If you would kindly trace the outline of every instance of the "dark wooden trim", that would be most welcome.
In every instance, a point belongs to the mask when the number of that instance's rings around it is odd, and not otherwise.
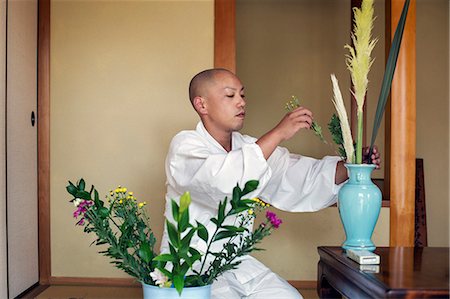
[[[120,287],[140,287],[140,283],[133,278],[118,278],[90,277],[50,277],[50,285],[74,285],[97,286]],[[317,281],[313,280],[288,280],[289,284],[298,289],[315,289],[317,285]]]
[[[48,285],[51,274],[50,214],[50,0],[39,0],[38,3],[38,99],[37,109],[38,113],[37,121],[38,141],[38,197],[39,253],[39,281],[41,285]]]
[[[97,286],[122,287],[138,287],[142,285],[133,278],[116,278],[94,277],[55,277],[51,276],[49,281],[51,285],[74,285]]]
[[[391,202],[390,215],[390,246],[414,246],[414,224],[415,192],[416,126],[416,10],[416,0],[411,0],[396,68],[392,84],[391,93],[392,98],[391,103],[390,178],[390,198]],[[391,8],[390,17],[386,21],[391,23],[391,32],[388,37],[393,38],[394,34],[405,0],[388,0],[387,5]]]
[[[50,285],[41,285],[38,283],[35,285],[34,285],[30,288],[21,294],[16,297],[17,299],[26,298],[35,298],[41,293],[46,290],[49,286]]]
[[[214,24],[214,68],[225,68],[233,72],[236,72],[236,21],[235,23],[236,15],[235,11],[236,5],[235,0],[215,0],[214,5],[214,11],[215,15]]]

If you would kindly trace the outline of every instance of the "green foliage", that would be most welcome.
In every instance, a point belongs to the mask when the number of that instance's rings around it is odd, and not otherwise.
[[[259,181],[254,180],[248,181],[242,189],[237,185],[233,190],[231,199],[226,198],[218,204],[217,216],[210,219],[217,227],[211,236],[206,227],[197,221],[195,225],[191,223],[189,215],[189,207],[191,203],[190,193],[186,192],[180,197],[179,204],[174,200],[170,201],[174,223],[166,219],[166,226],[169,239],[169,253],[155,254],[154,249],[156,241],[149,225],[149,219],[143,207],[145,203],[136,203],[136,198],[124,188],[120,187],[110,193],[107,204],[100,199],[97,190],[92,186],[89,192],[85,190],[85,181],[81,178],[76,186],[70,182],[66,189],[73,197],[72,201],[77,208],[75,217],[83,216],[77,224],[82,225],[86,222],[84,229],[85,233],[94,233],[97,237],[93,244],[107,246],[100,253],[111,258],[111,263],[137,279],[147,284],[167,286],[173,285],[180,295],[184,287],[206,285],[211,283],[227,270],[234,269],[241,263],[236,259],[259,249],[254,246],[273,231],[273,227],[277,228],[280,222],[275,226],[269,223],[261,224],[252,234],[247,228],[256,215],[252,211],[268,205],[259,200],[253,200],[242,198],[258,188]],[[193,236],[197,236],[207,244],[207,251],[203,254],[190,246]],[[218,252],[212,252],[211,247],[215,241],[224,242],[223,248]],[[165,282],[161,283],[152,275],[158,270],[166,277]],[[228,217],[235,217],[237,225],[229,225],[227,221]],[[200,267],[199,272],[194,269],[195,263]]]
[[[111,192],[109,199],[107,203],[100,199],[97,191],[93,185],[88,193],[85,189],[85,181],[81,178],[76,185],[69,181],[69,185],[65,188],[73,197],[72,202],[77,205],[78,216],[83,216],[82,221],[76,224],[82,225],[85,220],[84,232],[96,234],[97,238],[92,244],[99,245],[106,245],[106,249],[98,252],[110,258],[112,263],[118,268],[124,271],[138,280],[150,284],[154,283],[150,276],[156,265],[154,248],[156,240],[150,228],[149,219],[144,209],[136,203],[135,198],[126,193],[126,189],[122,188],[116,189],[116,192]]]
[[[344,140],[343,138],[341,126],[339,118],[336,114],[333,114],[329,123],[328,124],[328,128],[331,134],[333,142],[338,146],[337,150],[340,156],[345,160],[347,159],[346,154],[344,146]]]

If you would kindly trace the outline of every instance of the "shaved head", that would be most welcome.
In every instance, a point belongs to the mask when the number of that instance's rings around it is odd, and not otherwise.
[[[208,69],[201,72],[195,75],[191,80],[189,86],[189,97],[192,104],[193,104],[194,98],[198,96],[205,97],[206,88],[211,84],[215,82],[215,78],[217,74],[225,72],[235,75],[230,71],[226,69],[220,68],[216,68],[214,69]]]

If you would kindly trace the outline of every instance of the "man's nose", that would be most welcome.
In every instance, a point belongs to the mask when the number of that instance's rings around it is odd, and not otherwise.
[[[241,96],[240,95],[240,99],[238,103],[239,107],[245,107],[246,103],[245,99]]]

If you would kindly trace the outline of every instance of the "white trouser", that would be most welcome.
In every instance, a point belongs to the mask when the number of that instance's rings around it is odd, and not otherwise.
[[[245,298],[252,299],[270,299],[274,298],[281,299],[303,299],[299,292],[286,281],[271,271],[267,270],[245,283],[240,283],[236,278],[235,274],[229,271],[226,272],[217,279],[212,285],[212,299],[241,299]]]

